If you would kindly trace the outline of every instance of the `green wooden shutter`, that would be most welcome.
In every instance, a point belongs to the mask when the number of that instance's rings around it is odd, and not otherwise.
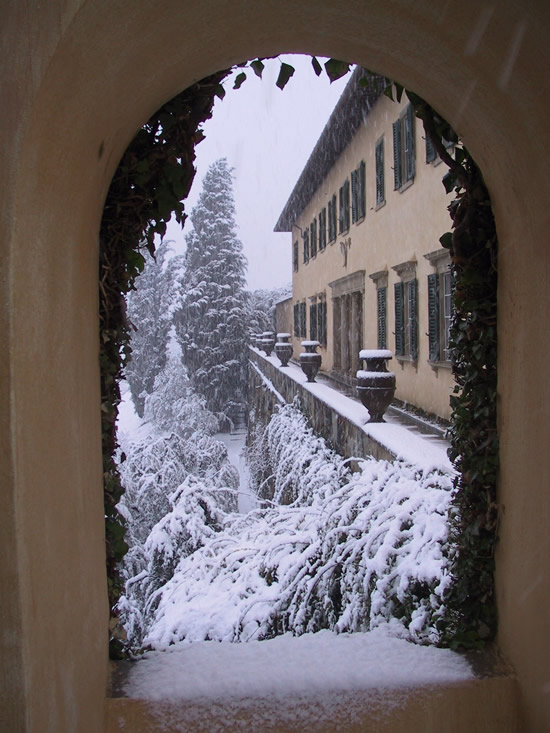
[[[425,140],[426,146],[426,163],[429,163],[435,160],[437,156],[435,149],[430,137],[426,134]]]
[[[344,231],[349,230],[350,226],[350,184],[349,179],[346,179],[343,187],[344,191]]]
[[[310,225],[310,253],[311,257],[315,257],[317,253],[317,222],[315,218]]]
[[[309,308],[310,328],[310,340],[317,340],[317,304],[311,304]]]
[[[378,349],[387,349],[387,344],[386,335],[387,331],[386,320],[386,287],[380,287],[377,291],[377,306],[378,328]]]
[[[320,321],[321,325],[319,337],[320,342],[325,346],[327,345],[327,304],[326,300],[320,302],[319,306],[318,306],[320,314]]]
[[[332,240],[335,240],[337,235],[337,211],[336,194],[333,194],[332,201]]]
[[[359,182],[358,191],[358,218],[360,219],[366,216],[366,168],[365,163],[363,160],[360,164],[358,174],[358,184]]]
[[[384,202],[385,197],[384,182],[384,142],[382,138],[376,145],[375,155],[376,175],[376,204],[378,205]]]
[[[403,282],[400,281],[394,284],[395,312],[395,351],[396,355],[404,356],[404,289]]]
[[[407,285],[409,301],[408,306],[408,319],[410,351],[410,355],[414,361],[418,359],[418,327],[417,304],[417,280],[415,279],[410,281]]]
[[[339,190],[339,209],[338,226],[339,224],[338,233],[341,234],[344,230],[344,187],[342,186]]]
[[[401,129],[401,120],[399,119],[393,123],[393,152],[394,174],[394,190],[400,189],[402,181],[401,160],[401,151],[402,145],[401,140],[402,136]]]
[[[304,301],[300,305],[300,338],[307,338],[306,323],[306,305]]]
[[[294,332],[294,336],[299,337],[300,335],[300,317],[299,304],[295,304],[293,307]]]
[[[355,223],[358,219],[358,195],[357,174],[357,170],[353,170],[351,173],[351,192],[352,214],[352,222]]]
[[[439,301],[439,277],[437,273],[428,275],[428,292],[429,338],[429,360],[435,362],[440,361],[440,324]]]
[[[415,175],[415,163],[416,159],[415,150],[415,136],[414,113],[411,105],[409,105],[406,112],[405,121],[405,175],[406,181],[412,180]]]
[[[308,263],[309,259],[309,227],[306,227],[303,233],[303,259],[304,263]]]

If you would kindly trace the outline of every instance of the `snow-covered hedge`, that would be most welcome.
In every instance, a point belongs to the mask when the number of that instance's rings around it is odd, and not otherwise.
[[[242,515],[229,514],[218,520],[219,532],[208,531],[198,549],[180,558],[170,580],[155,593],[155,614],[145,635],[145,644],[161,649],[176,641],[213,639],[236,641],[274,636],[289,631],[296,634],[327,628],[343,632],[364,631],[389,622],[400,636],[422,643],[438,643],[437,625],[444,613],[444,595],[451,581],[445,550],[452,477],[399,462],[367,460],[357,462],[358,469],[351,474],[344,461],[308,430],[302,415],[294,406],[281,407],[257,445],[251,447],[260,474],[262,458],[270,467],[274,493],[268,507]],[[291,505],[276,504],[291,499]]]

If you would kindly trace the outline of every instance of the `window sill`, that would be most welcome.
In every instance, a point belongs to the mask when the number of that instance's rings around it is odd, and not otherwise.
[[[429,365],[436,371],[438,368],[449,369],[449,371],[452,367],[452,363],[449,361],[434,361],[428,360]]]
[[[364,222],[365,218],[366,220],[366,215],[363,215],[355,221],[351,223],[354,225],[359,225]]]
[[[402,193],[412,186],[414,182],[414,177],[404,183],[397,189],[399,193]]]
[[[377,211],[382,208],[386,205],[386,201],[384,198],[384,200],[376,204],[374,210]]]
[[[416,366],[417,364],[418,359],[414,357],[406,355],[395,355],[395,359],[399,362],[408,363],[410,363]]]

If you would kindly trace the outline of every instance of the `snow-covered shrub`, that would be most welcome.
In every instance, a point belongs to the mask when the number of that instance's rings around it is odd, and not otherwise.
[[[447,474],[399,462],[359,460],[357,472],[347,472],[344,460],[311,434],[297,408],[286,405],[274,417],[261,444],[273,471],[274,499],[282,499],[287,491],[293,498],[293,505],[271,505],[243,516],[227,515],[223,529],[196,551],[180,559],[171,578],[157,593],[158,606],[144,640],[158,649],[183,638],[190,641],[209,639],[238,641],[254,638],[268,638],[288,631],[298,634],[327,628],[343,632],[364,631],[389,622],[400,636],[422,643],[438,643],[437,624],[444,611],[444,598],[451,582],[445,550],[447,539],[452,477]]]
[[[119,601],[118,609],[132,646],[139,647],[145,630],[152,619],[161,596],[158,592],[171,578],[180,559],[191,554],[213,539],[224,523],[225,513],[220,507],[220,495],[231,490],[222,488],[213,489],[194,477],[189,475],[178,488],[167,498],[168,510],[152,528],[144,543],[133,547],[130,552],[131,560],[124,567],[133,573],[127,575],[125,593]]]
[[[146,397],[144,415],[146,420],[154,424],[159,432],[171,431],[176,433],[185,439],[191,438],[193,434],[199,432],[206,435],[212,435],[219,430],[219,424],[217,418],[206,407],[206,400],[192,390],[186,370],[178,356],[172,353],[168,358],[166,365],[156,378],[154,388],[151,394]]]
[[[329,448],[324,440],[315,434],[308,424],[305,415],[300,411],[297,399],[294,404],[281,405],[265,429],[250,443],[249,452],[252,486],[260,498],[269,500],[276,504],[309,504],[313,499],[338,488],[344,483],[349,473],[345,460]]]

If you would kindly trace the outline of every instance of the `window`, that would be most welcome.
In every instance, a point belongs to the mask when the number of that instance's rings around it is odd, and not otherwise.
[[[452,288],[452,275],[450,269],[450,259],[447,250],[438,250],[425,256],[432,264],[436,268],[436,272],[428,275],[428,298],[429,348],[429,361],[435,364],[450,364],[449,337],[453,311]]]
[[[350,190],[349,179],[346,180],[339,190],[339,234],[342,234],[348,231],[350,226]]]
[[[431,140],[427,134],[425,138],[426,152],[426,163],[430,163],[433,162],[437,165],[440,161],[438,154]],[[449,141],[442,137],[442,144],[447,148],[452,147],[453,143]]]
[[[318,218],[319,224],[319,250],[322,251],[326,248],[327,238],[327,211],[325,206],[321,211]]]
[[[312,297],[310,305],[310,339],[313,340],[319,341],[321,345],[326,346],[327,342],[327,310],[326,301],[324,295],[320,295]]]
[[[309,242],[309,226],[303,231],[303,260],[304,264],[308,264],[310,255]]]
[[[387,332],[387,287],[381,287],[377,289],[377,347],[380,349],[387,349],[387,340],[386,336]]]
[[[426,150],[426,163],[433,162],[437,158],[437,154],[434,146],[429,136],[427,134],[425,138]]]
[[[397,120],[393,124],[393,146],[394,168],[394,189],[398,190],[403,188],[414,179],[415,173],[415,132],[414,117],[412,106],[408,105]]]
[[[328,203],[328,241],[332,242],[336,240],[337,233],[336,220],[337,222],[336,205],[336,195],[333,195],[331,199]]]
[[[418,287],[416,277],[416,261],[409,261],[393,267],[402,280],[394,284],[395,312],[395,351],[396,357],[416,361],[418,357],[418,331],[417,298]]]
[[[382,138],[376,143],[375,154],[376,182],[376,206],[379,207],[385,203],[385,190],[384,167],[384,139]]]
[[[294,335],[298,338],[306,338],[306,302],[301,302],[295,304],[293,308],[294,324]]]
[[[351,189],[352,211],[352,223],[357,223],[365,217],[366,211],[366,170],[364,161],[362,161],[358,167],[351,174]]]
[[[388,275],[387,268],[369,275],[370,279],[375,283],[377,291],[377,348],[382,349],[387,349],[387,295]]]
[[[311,258],[316,257],[317,251],[317,221],[315,218],[310,225],[310,254]]]
[[[299,268],[299,250],[298,241],[295,241],[293,245],[293,272],[297,272]]]

